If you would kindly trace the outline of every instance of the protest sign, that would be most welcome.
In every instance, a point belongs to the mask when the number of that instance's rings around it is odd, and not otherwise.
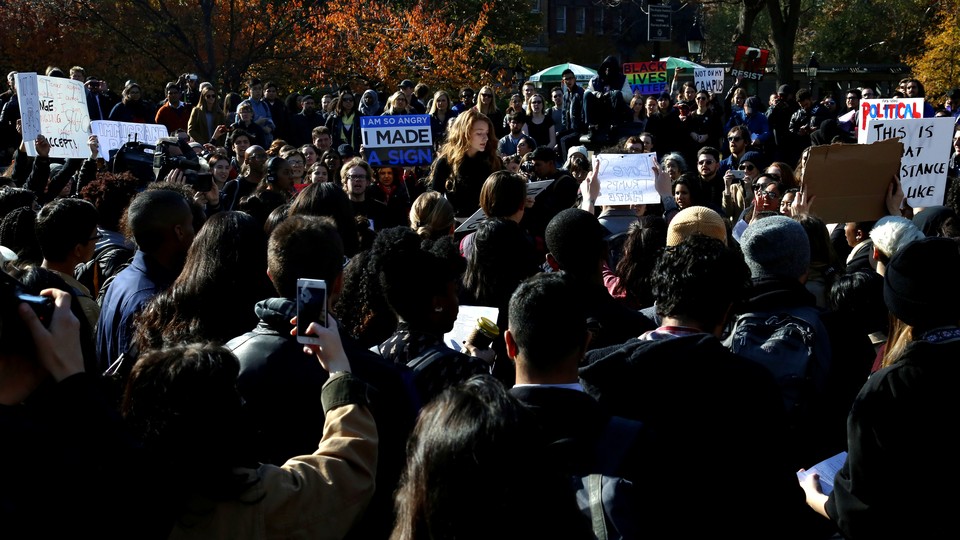
[[[912,118],[923,118],[923,98],[889,98],[887,99],[876,99],[862,100],[860,106],[860,116],[858,128],[858,143],[866,143],[868,126],[871,121]]]
[[[371,166],[393,166],[398,167],[428,165],[433,161],[433,142],[429,115],[387,115],[381,116],[361,117],[361,132],[364,157]]]
[[[28,155],[37,156],[34,140],[40,133],[46,137],[51,147],[49,156],[55,158],[89,158],[90,152],[87,143],[90,122],[84,86],[80,81],[55,77],[40,76],[34,73],[17,73],[17,97],[20,108],[23,133]]]
[[[769,50],[751,47],[741,46],[736,47],[734,60],[730,72],[732,76],[744,79],[757,81],[762,80],[765,70],[769,54]]]
[[[723,90],[724,76],[724,68],[704,68],[702,69],[694,69],[694,81],[698,91],[707,91],[716,94],[721,94]]]
[[[628,63],[623,64],[623,72],[626,76],[627,82],[635,95],[638,92],[645,95],[658,94],[666,90],[667,82],[667,62],[663,61],[648,61],[650,62]]]
[[[885,199],[890,184],[897,174],[900,164],[900,157],[903,152],[903,145],[898,139],[889,139],[869,144],[838,144],[814,146],[805,150],[800,166],[801,171],[800,182],[808,200],[815,197],[810,212],[829,223],[859,222],[876,220],[887,214]]]
[[[481,222],[487,219],[482,209],[478,209],[476,212],[460,224],[455,231],[456,234],[468,234],[475,231]],[[542,181],[529,182],[527,185],[527,197],[535,199],[541,192],[554,182],[554,180],[546,180]]]
[[[119,149],[124,143],[137,141],[155,146],[159,138],[169,136],[169,130],[162,124],[147,124],[99,120],[91,122],[92,134],[97,135],[100,148],[100,156],[109,162],[111,150]]]
[[[596,202],[597,206],[660,203],[660,197],[655,188],[652,168],[656,162],[656,153],[646,153],[644,154],[600,154],[596,157],[598,169],[598,180],[600,184],[600,193]]]
[[[900,163],[900,177],[907,202],[913,208],[942,205],[944,200],[946,181],[953,131],[954,117],[944,118],[923,118],[876,120],[868,124],[867,143],[895,138],[899,139],[903,144],[903,152]]]

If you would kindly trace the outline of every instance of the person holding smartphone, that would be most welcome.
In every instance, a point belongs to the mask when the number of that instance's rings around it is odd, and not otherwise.
[[[749,151],[742,154],[739,159],[739,163],[736,169],[727,170],[724,175],[723,208],[725,214],[732,225],[740,216],[744,209],[749,207],[754,202],[754,184],[766,164],[761,153],[754,151]]]

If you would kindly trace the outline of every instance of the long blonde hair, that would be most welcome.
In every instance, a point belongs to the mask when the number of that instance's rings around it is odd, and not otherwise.
[[[498,113],[499,111],[496,101],[496,94],[491,86],[483,86],[477,94],[477,100],[473,109],[482,114],[487,115]],[[480,94],[484,93],[485,91],[490,93],[493,97],[490,101],[490,105],[486,109],[488,110],[483,110],[483,101],[480,97]]]

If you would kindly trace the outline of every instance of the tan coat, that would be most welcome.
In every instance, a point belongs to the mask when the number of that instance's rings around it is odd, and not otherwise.
[[[287,539],[339,539],[344,536],[367,505],[374,491],[378,438],[374,418],[366,407],[351,404],[335,408],[327,413],[322,440],[314,455],[293,457],[281,467],[265,464],[256,469],[245,469],[251,480],[259,478],[238,500],[219,503],[207,500],[191,501],[190,511],[177,522],[169,539],[229,539],[233,540],[282,538]]]

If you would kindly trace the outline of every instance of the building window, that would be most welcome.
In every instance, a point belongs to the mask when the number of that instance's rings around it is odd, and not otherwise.
[[[531,12],[534,13],[541,13],[542,9],[541,2],[541,0],[533,0]]]
[[[604,35],[604,26],[605,10],[602,6],[595,10],[595,21],[596,27],[595,31],[596,35]]]
[[[556,9],[556,33],[561,34],[566,33],[567,29],[567,6],[558,6]]]
[[[576,13],[576,28],[575,30],[577,34],[581,34],[585,33],[586,21],[586,7],[578,7]]]

